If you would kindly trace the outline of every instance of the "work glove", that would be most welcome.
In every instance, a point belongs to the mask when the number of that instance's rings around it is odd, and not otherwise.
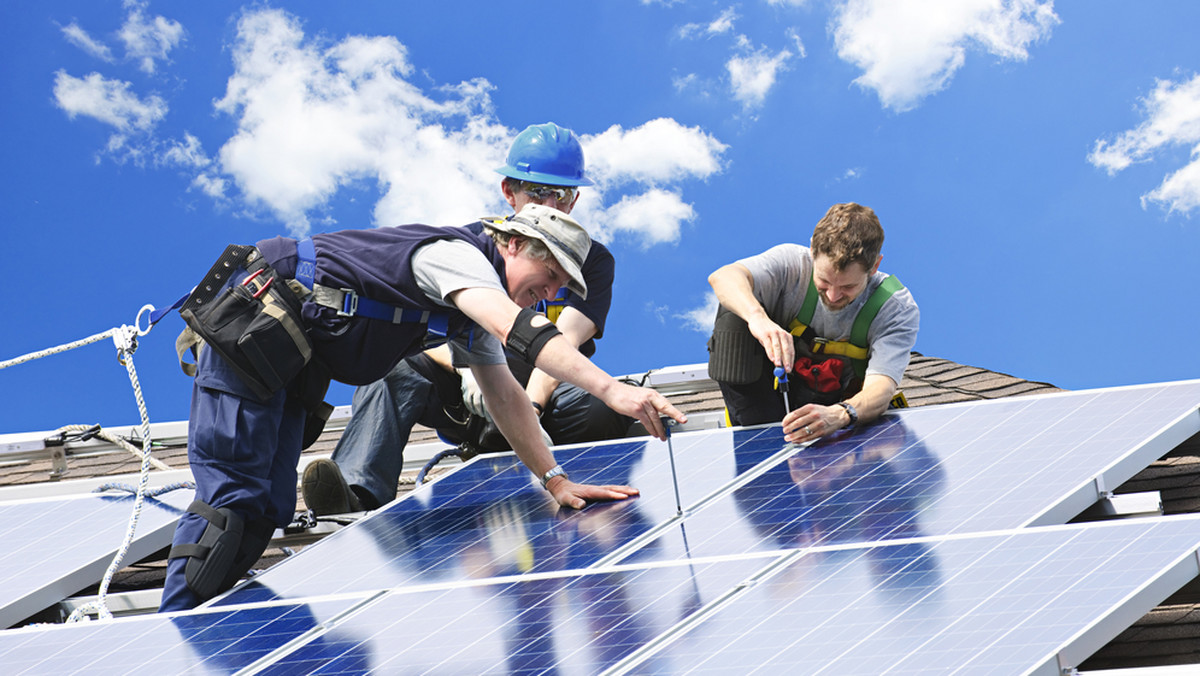
[[[468,368],[458,368],[457,371],[461,379],[461,388],[464,404],[471,413],[489,421],[493,420],[485,405],[482,391],[478,384],[472,371]]]

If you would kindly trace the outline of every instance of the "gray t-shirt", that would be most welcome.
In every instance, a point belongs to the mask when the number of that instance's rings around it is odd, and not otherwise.
[[[507,294],[492,264],[479,249],[467,242],[455,239],[434,241],[417,249],[412,255],[411,264],[417,285],[432,301],[447,307],[455,307],[446,298],[454,292],[469,288],[490,288]],[[476,326],[468,346],[468,335],[460,335],[449,343],[454,366],[461,367],[473,364],[507,364],[500,340]]]
[[[786,329],[803,305],[813,267],[811,249],[795,244],[780,244],[758,255],[738,260],[752,275],[755,296],[773,321]],[[908,289],[904,288],[897,292],[883,305],[868,331],[869,358],[866,373],[886,375],[899,385],[917,338],[919,323],[919,310]],[[875,272],[863,293],[845,308],[831,313],[819,299],[811,325],[817,336],[833,341],[848,340],[857,314],[874,291],[888,275],[882,272]]]

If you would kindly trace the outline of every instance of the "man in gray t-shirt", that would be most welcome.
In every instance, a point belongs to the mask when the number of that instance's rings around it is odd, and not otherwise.
[[[718,379],[731,422],[740,426],[782,421],[786,441],[798,442],[811,441],[858,422],[871,421],[885,411],[898,388],[918,333],[919,311],[910,293],[896,280],[878,271],[884,234],[875,213],[868,207],[850,203],[833,205],[814,229],[811,248],[790,244],[779,245],[763,253],[719,268],[708,278],[722,307],[737,318],[720,313],[711,351],[729,360],[728,334],[721,327],[750,334],[738,359],[753,375],[735,382]],[[788,330],[798,324],[810,328],[803,339],[834,344],[866,362],[862,379],[852,378],[849,386],[833,395],[840,399],[827,406],[793,398],[788,403],[793,410],[785,411],[782,395],[774,389],[774,369],[784,367],[789,373],[797,363],[796,337]],[[859,355],[849,341],[860,311],[871,312],[877,310],[867,329],[865,354]],[[816,302],[807,296],[815,290]]]

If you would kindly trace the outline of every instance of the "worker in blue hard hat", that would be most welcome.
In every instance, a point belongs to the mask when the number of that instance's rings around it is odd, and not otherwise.
[[[419,423],[433,429],[447,442],[465,445],[470,452],[504,451],[510,447],[489,415],[479,388],[469,370],[454,370],[447,349],[439,347],[401,361],[382,380],[357,388],[353,398],[352,416],[330,460],[314,460],[303,473],[302,490],[306,506],[318,515],[375,509],[395,498],[403,463],[403,452],[413,426]],[[574,132],[551,122],[527,127],[514,140],[504,165],[495,171],[502,175],[501,192],[516,214],[529,204],[550,206],[569,214],[579,197],[578,188],[594,184],[586,175],[582,145]],[[581,443],[625,436],[633,420],[614,411],[585,390],[558,380],[509,354],[509,368],[525,388],[530,404],[539,417],[544,437],[554,444]],[[539,303],[537,310],[545,314],[585,357],[595,353],[595,341],[602,337],[612,297],[614,258],[604,245],[594,241],[581,268],[588,290],[586,299],[564,288],[556,298]],[[482,230],[482,222],[465,227]]]

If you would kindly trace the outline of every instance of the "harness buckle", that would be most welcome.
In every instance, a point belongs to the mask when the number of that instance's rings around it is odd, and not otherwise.
[[[343,293],[342,308],[336,311],[338,316],[352,317],[357,314],[358,300],[358,294],[352,289],[343,288],[339,290]]]
[[[819,337],[813,337],[812,342],[811,351],[815,354],[823,354],[826,350],[826,346],[829,341],[827,339]]]

